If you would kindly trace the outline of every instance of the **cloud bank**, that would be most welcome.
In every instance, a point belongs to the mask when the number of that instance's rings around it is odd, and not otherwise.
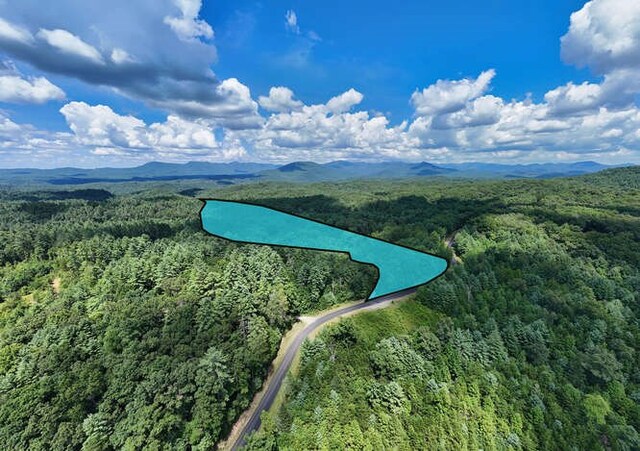
[[[492,94],[492,86],[501,76],[493,68],[461,78],[436,80],[406,97],[413,110],[413,116],[393,125],[387,116],[359,109],[366,95],[352,88],[319,104],[306,104],[287,86],[275,86],[255,100],[249,88],[234,77],[219,81],[211,68],[217,59],[212,26],[200,18],[201,0],[115,0],[108,5],[110,13],[105,15],[101,4],[60,0],[57,12],[45,11],[37,0],[23,0],[10,8],[0,3],[0,50],[8,57],[26,63],[45,74],[63,75],[94,86],[103,86],[167,112],[167,121],[148,124],[135,116],[119,114],[110,107],[72,100],[60,109],[71,131],[62,133],[43,132],[12,121],[4,112],[0,119],[1,151],[5,156],[22,152],[47,153],[68,151],[95,159],[99,156],[118,156],[122,161],[207,159],[216,161],[242,159],[281,162],[296,160],[328,161],[338,159],[380,160],[483,161],[521,162],[595,159],[605,162],[640,162],[640,111],[636,102],[640,91],[640,3],[623,0],[592,0],[571,15],[569,28],[559,42],[562,61],[591,71],[599,82],[569,82],[548,91],[538,103],[528,99],[504,99]],[[23,76],[6,63],[0,73],[0,102],[36,103],[65,100],[65,92],[43,76]],[[300,35],[297,14],[289,10],[285,16],[285,29]],[[64,14],[74,6],[76,14]]]
[[[55,8],[43,8],[40,0],[22,0],[11,5],[0,3],[0,50],[10,57],[25,62],[42,71],[71,77],[93,85],[109,87],[126,96],[144,101],[149,105],[185,116],[206,117],[219,122],[219,126],[234,126],[239,112],[244,116],[241,122],[254,124],[258,121],[255,103],[245,101],[243,87],[236,81],[219,81],[211,69],[217,58],[216,48],[209,40],[214,37],[212,27],[199,17],[201,0],[113,0],[109,2],[78,2],[74,0],[58,0]],[[219,112],[234,111],[230,124],[226,123],[227,116]]]

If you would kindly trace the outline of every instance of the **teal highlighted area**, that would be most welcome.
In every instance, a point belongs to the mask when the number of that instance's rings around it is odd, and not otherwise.
[[[447,261],[439,257],[370,237],[265,207],[245,203],[221,200],[206,200],[201,212],[202,228],[210,234],[230,240],[249,243],[304,248],[328,251],[347,252],[354,261],[374,265],[378,268],[379,276],[375,287],[367,299],[372,299],[424,284],[441,275],[447,269]]]

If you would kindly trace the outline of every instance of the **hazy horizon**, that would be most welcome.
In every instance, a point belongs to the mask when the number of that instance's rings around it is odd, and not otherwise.
[[[141,167],[149,164],[158,163],[173,165],[185,165],[195,163],[220,164],[228,165],[237,164],[256,164],[268,166],[279,167],[297,163],[311,163],[323,165],[341,162],[364,164],[392,164],[396,163],[403,164],[414,165],[426,163],[439,167],[444,167],[464,165],[491,165],[514,166],[557,165],[566,165],[592,163],[610,167],[635,166],[638,164],[632,163],[624,163],[612,164],[602,163],[592,160],[585,160],[566,162],[562,161],[554,162],[536,162],[520,163],[498,162],[494,163],[488,162],[471,161],[454,163],[435,163],[427,161],[388,160],[380,161],[335,160],[324,162],[317,162],[306,160],[299,160],[282,163],[275,163],[255,161],[218,161],[193,160],[176,162],[168,161],[151,160],[143,163],[135,164],[92,166],[76,166],[72,165],[64,166],[53,166],[49,167],[41,166],[30,166],[0,167],[0,170],[41,170],[74,169],[90,170],[99,169],[129,169]]]

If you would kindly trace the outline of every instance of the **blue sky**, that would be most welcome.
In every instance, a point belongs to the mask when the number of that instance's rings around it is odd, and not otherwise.
[[[334,1],[323,2],[270,2],[268,6],[250,1],[233,2],[233,7],[205,3],[203,13],[218,32],[216,41],[220,56],[217,73],[224,77],[237,76],[259,94],[265,94],[272,85],[290,86],[305,102],[318,103],[352,87],[366,94],[361,107],[392,113],[392,118],[399,121],[413,114],[408,98],[413,91],[443,78],[452,79],[475,75],[488,68],[494,68],[500,74],[491,92],[505,98],[524,97],[529,91],[539,98],[547,91],[569,80],[593,79],[589,73],[564,64],[560,58],[559,37],[566,33],[571,12],[581,8],[583,1],[504,1],[476,2],[465,0],[408,2]],[[291,34],[282,26],[284,11],[295,10],[301,33]],[[306,58],[293,68],[280,62],[309,47],[313,47]],[[306,35],[314,31],[322,40],[314,43]]]
[[[428,161],[432,162],[493,161],[512,163],[595,160],[607,163],[640,163],[640,2],[633,0],[554,1],[469,1],[465,0],[388,2],[362,1],[256,1],[140,0],[87,1],[55,0],[56,8],[43,8],[38,0],[0,1],[0,167],[129,166],[151,161],[329,161],[339,159]]]

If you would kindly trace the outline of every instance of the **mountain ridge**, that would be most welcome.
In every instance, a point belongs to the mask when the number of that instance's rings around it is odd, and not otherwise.
[[[89,169],[68,167],[52,169],[22,168],[0,169],[0,183],[21,184],[77,185],[95,183],[139,182],[201,179],[219,181],[229,184],[246,180],[300,182],[342,181],[358,179],[401,179],[423,177],[492,178],[548,178],[588,174],[615,167],[591,161],[568,163],[540,163],[511,165],[494,163],[478,163],[434,164],[426,161],[416,162],[389,161],[383,162],[361,162],[345,160],[338,160],[326,163],[318,163],[310,161],[296,161],[280,165],[264,163],[242,162],[219,163],[195,161],[184,163],[173,163],[154,161],[130,168],[116,168],[108,167]]]

